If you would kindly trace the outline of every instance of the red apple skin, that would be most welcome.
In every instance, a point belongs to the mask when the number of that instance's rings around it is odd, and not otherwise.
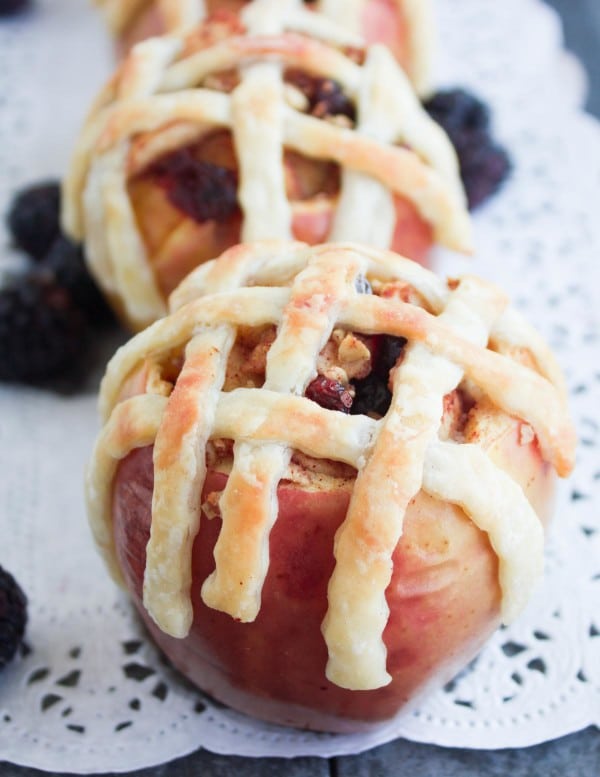
[[[279,516],[270,535],[270,564],[258,618],[246,625],[205,606],[200,599],[201,584],[214,569],[213,548],[220,529],[220,517],[203,518],[192,552],[194,622],[189,636],[179,641],[161,632],[147,615],[141,600],[145,550],[149,535],[153,481],[152,447],[136,449],[120,463],[113,488],[114,535],[119,563],[136,606],[155,640],[176,667],[201,689],[237,710],[262,719],[303,728],[344,733],[365,730],[388,719],[430,685],[441,686],[477,653],[499,623],[498,562],[487,537],[459,509],[419,493],[407,509],[403,536],[393,556],[393,576],[386,593],[390,616],[383,636],[388,651],[387,668],[393,679],[389,685],[373,691],[350,691],[331,684],[325,677],[327,653],[320,627],[327,608],[327,586],[334,567],[333,537],[345,515],[351,489],[306,491],[285,483],[278,488]],[[554,477],[533,443],[517,459],[515,476],[544,509]],[[514,422],[509,430],[491,442],[496,460],[510,459],[517,441],[518,423]],[[225,487],[226,475],[209,470],[202,498]]]
[[[409,53],[407,47],[407,27],[399,10],[397,0],[370,0],[365,6],[362,17],[362,33],[367,45],[375,43],[381,43],[386,45],[398,60],[404,69],[409,69]]]
[[[210,221],[198,224],[171,204],[164,190],[150,179],[141,177],[129,183],[129,192],[139,228],[150,258],[160,290],[166,298],[194,268],[218,256],[227,249],[240,242],[242,223],[239,213],[221,223]],[[432,228],[422,218],[413,204],[400,196],[394,195],[396,218],[392,240],[387,248],[428,267],[428,256],[433,243]],[[324,194],[292,203],[292,234],[295,239],[314,245],[326,242],[332,226],[338,198]]]
[[[121,59],[125,57],[134,45],[148,38],[165,34],[168,30],[168,25],[161,11],[157,2],[152,2],[147,8],[137,15],[132,24],[121,34],[116,43],[117,56]],[[209,15],[219,12],[223,15],[227,13],[238,14],[245,4],[245,0],[208,0],[205,4],[206,10]]]
[[[403,67],[407,68],[406,26],[398,8],[396,0],[371,0],[366,5],[362,17],[362,34],[367,44],[376,43],[384,43],[395,55]],[[120,37],[116,44],[119,57],[124,57],[135,44],[150,37],[165,34],[167,26],[157,3],[151,3],[146,10],[140,13],[134,21]],[[218,12],[238,13],[245,4],[244,0],[208,0],[206,6],[209,14]]]

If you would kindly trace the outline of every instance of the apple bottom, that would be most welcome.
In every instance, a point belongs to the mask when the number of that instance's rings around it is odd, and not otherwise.
[[[420,493],[411,503],[406,515],[404,534],[394,554],[394,572],[386,595],[391,614],[384,633],[391,684],[373,691],[350,691],[331,684],[325,677],[327,651],[320,629],[327,607],[327,585],[335,564],[332,552],[335,531],[343,521],[350,496],[349,489],[307,491],[284,483],[278,489],[280,512],[270,537],[270,564],[259,615],[253,623],[243,624],[220,612],[207,608],[200,599],[200,586],[214,568],[213,550],[220,528],[220,517],[203,517],[192,551],[194,621],[189,636],[179,641],[163,633],[151,621],[142,604],[141,597],[146,545],[149,537],[153,480],[152,447],[136,449],[120,463],[113,490],[114,532],[119,562],[128,588],[153,637],[172,663],[203,691],[237,710],[269,721],[309,729],[342,732],[360,731],[388,719],[430,684],[441,685],[474,656],[499,623],[499,595],[497,559],[485,535],[458,509]],[[202,498],[225,487],[226,475],[209,471]]]

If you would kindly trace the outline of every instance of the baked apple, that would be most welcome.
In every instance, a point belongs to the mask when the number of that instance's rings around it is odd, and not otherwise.
[[[125,55],[133,45],[149,37],[173,32],[200,22],[209,16],[222,12],[239,13],[251,5],[262,6],[268,14],[282,11],[287,15],[302,20],[309,11],[319,13],[325,20],[319,24],[325,31],[335,24],[339,29],[338,36],[352,45],[382,43],[389,47],[408,74],[416,90],[421,93],[428,89],[433,21],[429,0],[362,0],[350,3],[345,0],[314,0],[307,2],[300,0],[200,0],[195,3],[188,0],[98,0],[117,39],[120,53]]]
[[[574,443],[561,374],[543,341],[508,306],[502,291],[472,276],[445,282],[421,266],[388,252],[345,246],[271,242],[237,246],[194,271],[171,298],[173,312],[127,343],[110,362],[100,391],[104,424],[89,468],[87,488],[90,519],[96,542],[115,578],[125,585],[155,640],[172,662],[201,689],[239,711],[278,723],[333,732],[360,731],[389,719],[431,686],[440,685],[474,656],[499,623],[517,616],[542,569],[544,527],[549,517],[555,475],[567,475],[573,463]]]
[[[261,239],[296,239],[315,244],[330,240],[348,240],[392,249],[424,263],[433,241],[458,251],[470,251],[470,223],[454,150],[442,129],[424,111],[396,61],[382,45],[351,54],[307,35],[288,32],[279,35],[243,34],[236,16],[221,14],[183,35],[145,41],[131,53],[97,101],[78,143],[64,191],[63,225],[72,238],[83,241],[91,272],[127,323],[138,330],[165,313],[167,296],[191,269],[237,243]],[[264,15],[258,14],[252,29],[263,33]]]

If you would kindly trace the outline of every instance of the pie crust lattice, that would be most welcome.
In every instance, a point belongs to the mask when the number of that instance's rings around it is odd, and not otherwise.
[[[66,231],[78,240],[85,240],[87,260],[100,285],[117,303],[132,326],[138,330],[165,313],[165,305],[142,238],[128,193],[128,180],[164,154],[196,141],[213,129],[230,129],[238,162],[238,199],[243,215],[241,242],[269,239],[292,239],[293,204],[288,202],[282,161],[284,147],[314,159],[333,161],[342,167],[341,187],[329,240],[348,240],[387,249],[395,227],[394,193],[410,201],[432,229],[436,241],[454,250],[471,251],[471,228],[454,150],[442,129],[424,111],[403,72],[385,46],[375,45],[367,50],[365,65],[359,65],[335,47],[319,40],[323,21],[318,14],[300,10],[290,0],[254,0],[241,13],[248,35],[227,38],[205,49],[187,51],[185,33],[147,40],[135,47],[97,101],[79,138],[64,189],[63,221]],[[294,106],[283,80],[283,68],[293,68],[336,81],[357,107],[357,124],[352,128],[310,116]],[[212,90],[202,85],[207,77],[231,70],[239,72],[240,84],[229,93]]]
[[[208,15],[205,0],[96,0],[96,4],[101,7],[108,23],[115,34],[122,34],[140,12],[153,5],[160,9],[160,13],[166,27],[166,32],[176,32],[199,23]],[[433,21],[430,0],[395,0],[406,30],[407,72],[418,94],[428,91],[429,83]],[[340,42],[356,45],[361,45],[361,19],[370,0],[315,0],[308,11],[304,0],[293,0],[287,4],[293,9],[299,25],[308,24],[311,29],[315,28],[314,19],[309,18],[317,11],[324,20],[316,23],[321,25],[324,33],[331,35],[335,24]],[[261,0],[250,0],[250,4],[260,4]],[[285,5],[284,0],[279,0],[278,6]]]
[[[532,426],[543,456],[564,477],[573,466],[574,442],[562,377],[546,344],[507,304],[507,299],[494,285],[469,275],[448,284],[415,263],[388,252],[346,244],[316,247],[270,242],[236,247],[194,271],[171,298],[174,312],[135,337],[110,362],[101,388],[101,412],[106,424],[99,437],[88,474],[88,500],[93,536],[117,580],[119,576],[111,530],[111,488],[118,461],[135,448],[154,444],[154,485],[151,531],[144,582],[144,605],[163,631],[184,638],[192,623],[191,548],[198,529],[200,496],[206,471],[204,451],[210,438],[234,439],[234,464],[219,503],[223,526],[215,549],[216,569],[202,585],[203,602],[242,621],[253,621],[260,608],[261,589],[268,571],[268,535],[277,517],[277,485],[284,476],[293,450],[350,465],[358,471],[346,518],[335,542],[336,568],[330,581],[323,633],[329,652],[327,678],[342,687],[358,690],[378,688],[390,682],[382,634],[389,615],[384,593],[391,577],[392,554],[401,535],[403,517],[410,500],[420,491],[457,505],[487,534],[498,557],[503,619],[509,622],[523,607],[542,566],[543,529],[521,488],[477,446],[439,439],[444,397],[466,379],[500,409]],[[302,395],[315,374],[317,357],[336,326],[358,333],[403,336],[409,341],[402,360],[394,372],[391,407],[381,420],[326,410]],[[275,323],[278,333],[268,352],[264,387],[222,391],[228,357],[239,326],[257,327]],[[147,382],[146,393],[118,401],[125,380],[146,361],[159,365],[184,347],[184,365],[171,393],[159,379]],[[404,281],[420,293],[430,311],[400,300],[359,293],[355,282],[361,277]],[[510,359],[513,348],[527,348],[538,371]]]

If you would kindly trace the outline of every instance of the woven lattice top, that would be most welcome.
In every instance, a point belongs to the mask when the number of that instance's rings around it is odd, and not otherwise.
[[[543,535],[541,524],[519,486],[489,458],[482,446],[440,438],[444,397],[466,381],[470,392],[530,427],[529,442],[536,439],[544,459],[566,476],[573,464],[574,436],[566,408],[563,380],[546,345],[507,305],[506,297],[495,287],[470,275],[446,284],[421,266],[390,253],[350,246],[266,243],[237,247],[195,271],[172,297],[174,312],[134,338],[110,362],[101,388],[101,410],[106,424],[95,449],[88,482],[90,516],[95,538],[115,576],[119,578],[111,531],[111,492],[117,462],[135,448],[154,443],[154,486],[151,529],[144,584],[144,604],[163,631],[183,638],[192,624],[191,549],[199,524],[198,506],[206,471],[205,457],[196,455],[213,439],[234,440],[233,464],[219,504],[223,527],[215,550],[216,570],[201,586],[204,603],[243,621],[253,621],[260,609],[261,589],[268,570],[268,536],[277,516],[277,486],[287,473],[293,451],[352,466],[357,473],[347,515],[335,542],[336,567],[329,584],[329,608],[322,630],[329,651],[328,678],[348,689],[372,689],[389,683],[382,635],[388,616],[385,593],[407,505],[419,491],[460,506],[476,525],[487,532],[498,558],[504,620],[512,619],[524,604],[542,565]],[[303,395],[315,376],[317,360],[334,327],[355,333],[392,335],[409,341],[393,373],[391,406],[380,419],[325,409]],[[228,362],[239,328],[262,327],[274,323],[277,334],[267,353],[263,386],[222,391]],[[360,291],[362,277],[373,283],[399,280],[417,293],[424,306]],[[142,392],[128,397],[123,387],[142,365],[150,365]],[[174,354],[184,361],[174,385],[163,375]],[[510,357],[525,350],[532,368]]]
[[[370,0],[317,0],[308,6],[301,0],[276,0],[275,5],[278,9],[287,6],[296,18],[298,27],[309,24],[311,31],[320,28],[327,40],[336,35],[340,41],[353,45],[364,43],[365,33],[373,43],[376,31],[365,30],[365,14],[368,5],[377,6]],[[227,9],[240,6],[243,2],[192,0],[96,0],[115,34],[122,34],[140,14],[154,8],[158,10],[165,32],[176,32],[199,23],[211,12],[222,7]],[[432,32],[432,16],[429,0],[394,0],[406,36],[404,57],[406,70],[417,92],[422,93],[429,87],[430,56]],[[266,6],[270,4],[262,0],[249,0],[248,5]],[[324,18],[316,24],[308,15],[319,14]]]
[[[191,144],[218,128],[230,130],[237,159],[238,199],[243,218],[240,240],[291,239],[295,204],[287,200],[283,156],[284,148],[313,159],[337,163],[342,169],[339,192],[328,240],[350,240],[388,249],[395,229],[395,194],[411,202],[438,242],[457,250],[470,250],[470,224],[453,148],[444,132],[423,110],[402,71],[386,48],[377,45],[368,50],[362,66],[334,46],[304,35],[320,25],[320,16],[307,12],[305,25],[298,25],[295,11],[281,2],[252,4],[242,14],[250,35],[228,37],[205,48],[200,36],[175,35],[146,41],[136,47],[97,100],[78,142],[64,192],[64,225],[76,239],[84,239],[90,267],[106,292],[116,300],[135,329],[143,326],[165,313],[165,303],[143,240],[128,191],[128,181],[163,155]],[[282,78],[287,67],[336,81],[356,107],[357,119],[354,127],[316,118],[295,105]],[[210,75],[236,71],[240,82],[229,92],[218,91],[205,85]]]

